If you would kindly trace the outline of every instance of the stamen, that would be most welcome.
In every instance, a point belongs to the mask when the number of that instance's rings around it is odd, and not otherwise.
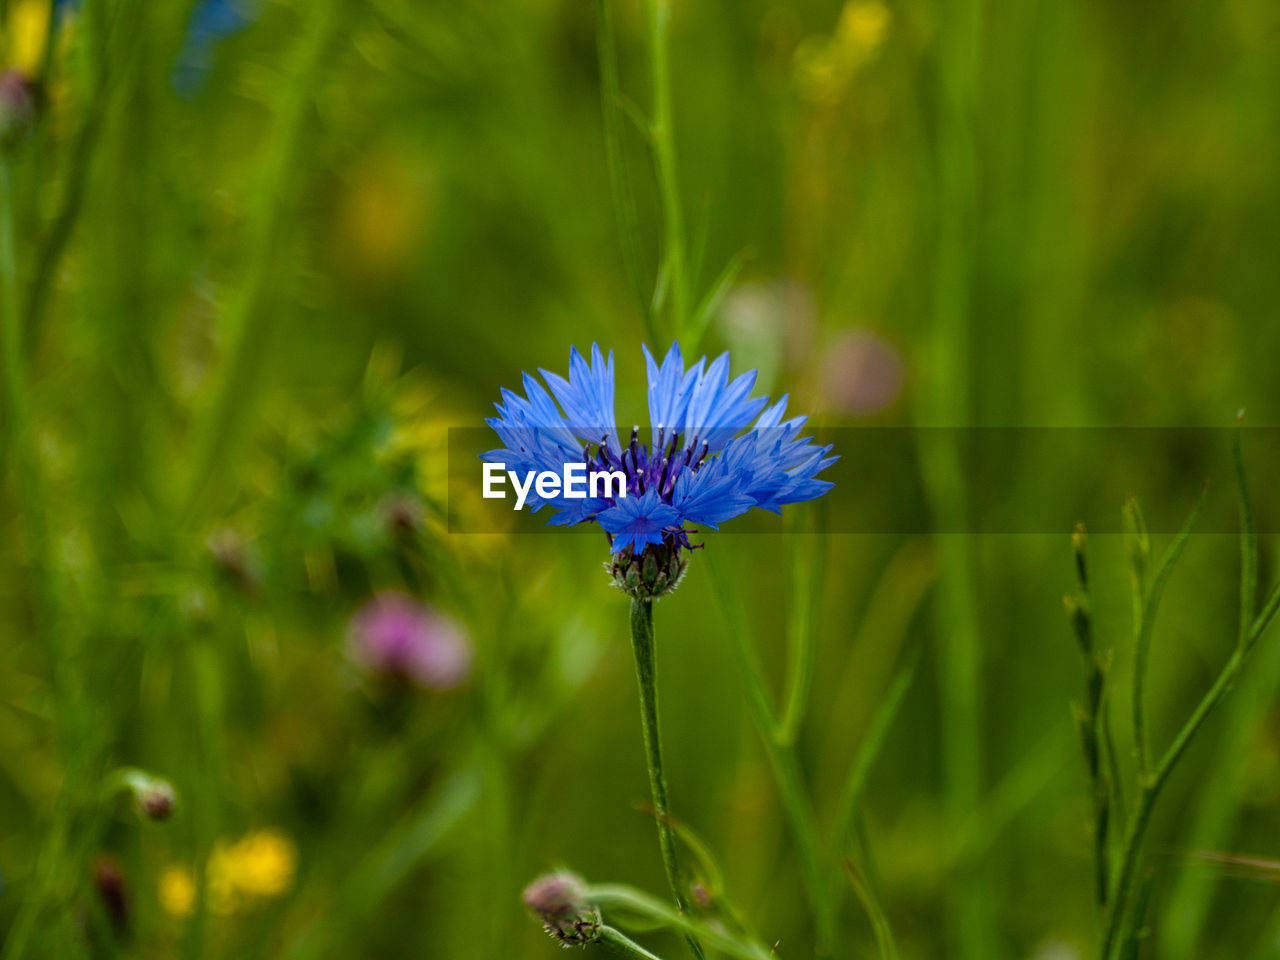
[[[640,471],[638,437],[639,429],[638,425],[632,429],[629,447],[632,458],[633,471],[638,474]]]

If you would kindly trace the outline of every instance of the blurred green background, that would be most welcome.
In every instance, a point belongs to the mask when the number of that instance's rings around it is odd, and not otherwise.
[[[608,585],[597,538],[449,534],[444,523],[447,429],[476,426],[524,369],[564,370],[570,344],[616,351],[620,421],[644,420],[641,341],[671,329],[637,300],[622,241],[636,251],[647,297],[663,250],[662,198],[640,123],[652,108],[645,5],[609,0],[623,98],[616,146],[635,186],[637,223],[619,230],[602,116],[596,4],[550,0],[265,0],[255,3],[0,0],[3,281],[5,476],[0,512],[0,923],[5,956],[534,958],[557,953],[518,902],[522,885],[553,866],[666,894],[647,798],[623,597]],[[672,101],[691,290],[700,298],[735,261],[701,340],[823,426],[1227,426],[1242,406],[1254,426],[1280,422],[1275,366],[1280,345],[1280,8],[1271,0],[1156,3],[675,0],[670,28]],[[841,786],[898,669],[923,653],[867,783],[854,838],[905,957],[1096,957],[1088,783],[1068,708],[1085,683],[1060,597],[1074,588],[1069,532],[1039,536],[950,537],[823,535],[820,502],[790,511],[787,535],[714,535],[656,616],[673,808],[724,868],[724,896],[781,958],[816,955],[798,859],[726,640],[736,610],[781,697],[788,675],[786,639],[813,570],[814,682],[795,751],[831,861]],[[1224,868],[1196,851],[1280,855],[1280,660],[1273,637],[1175,775],[1152,826],[1149,958],[1280,957],[1279,870]],[[1230,536],[1196,536],[1171,581],[1151,660],[1151,724],[1156,743],[1170,739],[1235,643],[1239,554]],[[349,618],[380,590],[406,591],[458,621],[475,653],[469,682],[449,692],[390,690],[364,674],[348,653]],[[1131,623],[1126,549],[1118,536],[1090,539],[1098,643],[1116,648],[1114,717],[1125,744]],[[1074,475],[1027,471],[1019,497],[1064,490],[1158,491],[1189,507],[1204,478],[1171,450],[1136,474],[1085,461]],[[102,782],[117,766],[138,766],[173,782],[180,798],[171,823],[142,823]],[[843,887],[836,957],[876,956],[871,926]],[[964,510],[964,478],[941,461],[925,479],[940,519]],[[683,955],[676,936],[636,933],[665,958]],[[1230,504],[1230,465],[1222,463],[1210,496]],[[1275,538],[1263,537],[1262,584],[1268,584]],[[1263,516],[1275,484],[1254,478]]]

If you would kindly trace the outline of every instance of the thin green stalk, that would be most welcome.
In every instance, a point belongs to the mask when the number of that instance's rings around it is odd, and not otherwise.
[[[6,154],[0,157],[0,324],[4,328],[0,340],[3,356],[4,402],[7,421],[6,450],[14,472],[16,489],[33,576],[38,616],[48,617],[53,601],[53,588],[48,552],[48,543],[36,452],[33,448],[28,388],[22,353],[22,325],[17,284],[14,231],[15,203],[11,162]]]
[[[966,426],[974,413],[970,387],[971,354],[974,335],[972,308],[978,216],[978,171],[974,120],[979,108],[979,74],[983,0],[966,0],[946,6],[938,31],[936,183],[937,234],[932,327],[928,334],[930,378],[922,397],[929,426]],[[921,433],[923,480],[936,523],[947,533],[938,538],[940,570],[936,611],[943,792],[946,818],[955,830],[979,807],[982,798],[984,758],[980,705],[982,701],[980,624],[970,543],[960,531],[966,530],[968,503],[967,481],[955,440],[951,436],[926,437]],[[990,960],[999,953],[995,940],[989,875],[980,864],[964,863],[951,883],[946,903],[947,925],[960,960]]]
[[[791,747],[795,743],[808,701],[811,684],[816,640],[812,624],[812,613],[814,602],[814,576],[816,537],[801,537],[803,542],[792,547],[792,598],[787,625],[788,667],[787,695],[775,735],[781,744]]]
[[[784,811],[800,856],[802,877],[813,916],[819,955],[826,955],[834,945],[836,924],[818,852],[820,845],[815,813],[803,783],[803,776],[793,748],[779,742],[777,721],[762,680],[763,675],[739,607],[729,592],[730,587],[716,560],[708,558],[717,597],[728,624],[727,632],[736,667],[745,688],[752,718],[765,750]]]
[[[843,866],[851,885],[870,920],[881,960],[897,960],[898,952],[889,921],[871,887],[862,876],[862,872],[851,859],[844,859]]]
[[[939,852],[939,864],[942,869],[950,869],[956,864],[975,861],[987,853],[995,842],[1021,812],[1061,776],[1066,765],[1070,728],[1064,723],[1051,729],[1009,770],[987,791],[980,806],[961,823]]]
[[[652,601],[632,599],[630,621],[640,703],[642,732],[651,791],[663,864],[676,907],[682,913],[687,912],[683,881],[676,851],[674,834],[669,824],[670,808],[660,738],[655,647],[653,621]],[[696,938],[687,934],[686,939],[695,957],[702,958],[704,953]]]
[[[645,270],[635,193],[622,141],[622,97],[619,78],[611,0],[597,0],[597,46],[600,74],[602,112],[607,165],[615,214],[617,220],[625,268],[646,327],[646,334],[657,344],[656,318],[644,289]]]
[[[843,787],[838,805],[834,833],[839,850],[843,852],[847,847],[854,825],[859,804],[869,775],[915,676],[920,659],[920,647],[909,654],[907,661],[898,671],[872,718]]]
[[[1239,541],[1241,558],[1241,579],[1239,625],[1239,644],[1243,645],[1247,639],[1248,628],[1253,619],[1257,596],[1258,560],[1258,536],[1242,449],[1241,431],[1238,427],[1234,433],[1232,446],[1237,488],[1237,497],[1241,532]]]
[[[1111,717],[1111,702],[1104,699],[1101,710],[1101,721],[1109,775],[1112,786],[1112,802],[1113,810],[1110,818],[1114,823],[1121,820],[1125,817],[1126,799],[1119,757],[1114,740]]]
[[[1132,703],[1134,734],[1140,775],[1145,778],[1150,775],[1150,757],[1149,734],[1146,721],[1145,687],[1151,641],[1157,612],[1170,576],[1184,549],[1204,505],[1207,491],[1205,487],[1179,533],[1166,551],[1144,596],[1137,631],[1133,677]]]
[[[1149,780],[1142,786],[1121,847],[1120,864],[1104,927],[1101,960],[1113,960],[1120,942],[1125,910],[1140,857],[1141,847],[1155,804],[1170,775],[1209,715],[1235,681],[1264,631],[1280,608],[1280,586],[1276,587],[1263,610],[1254,621],[1244,643],[1237,646],[1212,685],[1169,747]]]
[[[28,390],[22,355],[22,324],[18,291],[14,233],[15,199],[11,162],[7,153],[0,155],[0,346],[3,358],[3,392],[6,422],[5,451],[14,473],[16,493],[30,565],[37,631],[58,643],[58,633],[51,622],[56,614],[55,585],[52,572],[36,453],[32,444]],[[53,804],[50,828],[37,861],[31,891],[17,914],[5,943],[4,960],[20,957],[27,947],[40,912],[54,884],[57,867],[70,842],[73,808],[69,786],[75,781],[78,765],[69,762],[63,784]],[[62,704],[70,701],[68,663],[59,646],[52,656],[55,693]],[[77,747],[74,736],[64,729],[63,736],[74,756]],[[59,716],[65,724],[70,714],[59,709]]]
[[[707,943],[716,951],[741,960],[776,960],[776,956],[757,942],[741,939],[725,932],[722,926],[704,923],[674,909],[666,903],[640,890],[621,884],[589,885],[584,895],[588,901],[605,909],[616,908],[656,923],[683,932],[687,938],[696,938]]]
[[[318,914],[310,912],[303,934],[293,940],[284,954],[287,960],[310,960],[333,953],[346,942],[407,877],[411,876],[482,799],[485,775],[479,766],[467,766],[436,785],[350,868],[339,882],[328,909]]]
[[[641,960],[660,960],[662,959],[633,941],[620,931],[607,925],[602,925],[600,929],[600,942],[608,945],[613,948],[613,952],[618,956],[641,958]]]
[[[1249,793],[1246,785],[1252,771],[1250,759],[1261,719],[1267,715],[1280,695],[1280,643],[1260,649],[1249,670],[1240,677],[1238,690],[1224,708],[1223,734],[1215,738],[1211,764],[1201,782],[1200,795],[1193,825],[1188,832],[1186,846],[1194,850],[1220,850],[1229,847],[1234,830],[1240,825],[1242,804]],[[1192,858],[1184,858],[1169,893],[1162,899],[1160,956],[1173,960],[1190,960],[1203,954],[1201,939],[1221,878],[1216,872],[1206,876],[1201,865]]]
[[[330,51],[338,36],[348,0],[318,0],[303,7],[307,20],[298,51],[296,67],[283,87],[272,139],[262,163],[264,171],[245,243],[246,273],[227,310],[225,325],[226,354],[211,403],[196,433],[196,451],[183,509],[191,512],[212,478],[227,472],[219,469],[243,415],[252,402],[265,327],[262,309],[286,222],[291,184],[297,181],[303,153],[303,134],[315,91],[325,73]]]
[[[1196,849],[1213,849],[1225,843],[1239,815],[1241,796],[1239,771],[1246,768],[1247,749],[1260,715],[1274,699],[1280,678],[1280,646],[1263,653],[1230,706],[1226,729],[1215,751],[1213,773],[1206,779],[1191,837]],[[1172,957],[1187,958],[1194,954],[1212,900],[1188,863],[1181,871],[1163,915],[1163,947]],[[1238,645],[1246,644],[1256,605],[1258,554],[1256,523],[1247,480],[1241,441],[1241,429],[1236,430],[1232,441],[1240,525],[1241,580]]]
[[[1132,912],[1132,920],[1119,953],[1120,960],[1138,960],[1143,943],[1150,934],[1146,922],[1151,895],[1154,884],[1154,875],[1149,871],[1144,877],[1138,891]]]
[[[647,14],[647,33],[651,64],[652,104],[651,136],[663,213],[665,246],[662,275],[671,306],[672,329],[676,337],[682,337],[687,332],[689,303],[687,260],[683,209],[679,191],[673,123],[669,46],[671,0],[646,0]]]
[[[91,89],[70,156],[68,168],[61,178],[64,184],[56,214],[35,256],[24,313],[24,347],[28,355],[33,354],[38,346],[42,323],[58,267],[71,239],[82,208],[89,172],[114,86],[111,72],[116,62],[129,56],[128,46],[112,55],[94,48],[96,43],[107,49],[114,43],[133,43],[138,33],[120,29],[118,24],[127,20],[133,14],[133,2],[129,2],[117,12],[115,24],[103,23],[101,15],[86,18],[95,35],[87,45],[90,56],[97,56],[91,67]],[[50,12],[50,38],[46,45],[46,60],[42,74],[48,84],[53,52],[59,38],[53,33],[56,14]]]

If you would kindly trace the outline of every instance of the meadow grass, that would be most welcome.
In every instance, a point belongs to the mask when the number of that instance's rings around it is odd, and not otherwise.
[[[540,873],[575,870],[603,920],[586,952],[636,957],[1266,958],[1275,954],[1279,776],[1274,702],[1280,671],[1267,425],[1275,422],[1277,148],[1276,15],[1266,0],[1141,7],[916,2],[407,4],[397,0],[166,4],[130,0],[0,1],[0,153],[0,584],[0,957],[552,956],[556,949],[519,901]],[[457,532],[482,506],[446,483],[449,428],[479,428],[500,388],[595,341],[618,354],[620,422],[645,422],[639,343],[661,354],[678,337],[688,358],[723,349],[817,427],[1225,427],[1241,404],[1261,431],[1208,454],[1191,433],[1170,429],[1122,456],[1056,466],[1035,450],[1009,450],[1008,517],[1035,516],[1045,502],[1081,505],[1042,530],[981,531],[987,502],[959,430],[913,433],[918,511],[900,532],[858,533],[858,519],[891,507],[835,497],[789,508],[780,523],[707,534],[676,593],[638,608],[608,582],[604,537],[534,533],[541,520],[479,535]],[[455,623],[472,656],[465,684],[431,687],[392,663],[380,672],[355,655],[360,610],[388,591],[416,598],[426,623]],[[842,405],[840,386],[875,375],[844,348],[851,334],[882,343],[906,373],[874,408]]]

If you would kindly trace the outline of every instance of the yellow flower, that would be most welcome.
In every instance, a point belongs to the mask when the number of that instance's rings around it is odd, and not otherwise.
[[[184,918],[190,915],[193,909],[196,893],[194,881],[189,871],[185,868],[178,865],[171,865],[164,870],[160,877],[158,894],[160,903],[164,910],[175,917]]]
[[[278,897],[292,886],[296,868],[297,852],[292,840],[278,830],[264,829],[249,834],[234,842],[216,841],[206,864],[205,901],[210,912],[225,917],[241,910],[253,900]],[[175,865],[167,868],[160,877],[159,897],[162,907],[174,917],[188,917],[192,912],[197,892],[191,873],[183,867]]]
[[[882,0],[848,0],[843,7],[835,29],[830,37],[818,36],[808,38],[800,44],[795,53],[796,78],[802,88],[815,101],[838,102],[851,81],[874,57],[885,40],[891,21],[891,12]]]
[[[28,76],[34,76],[40,67],[48,37],[50,5],[46,0],[17,0],[11,5],[5,40],[8,65],[21,69]]]
[[[865,59],[882,44],[888,29],[891,15],[887,6],[879,0],[856,0],[845,4],[842,11],[835,37],[837,45],[856,59]]]
[[[495,528],[494,523],[508,523],[515,511],[496,511],[481,497],[479,461],[468,457],[450,462],[450,423],[466,422],[470,414],[462,410],[450,408],[444,388],[417,375],[409,375],[399,384],[392,406],[396,426],[388,446],[388,455],[395,457],[409,456],[413,459],[420,490],[429,503],[447,503],[457,529],[496,534],[500,536],[457,538],[453,550],[469,556],[490,557],[499,552],[505,527]],[[447,532],[449,519],[428,508],[427,525],[438,533]],[[459,441],[464,450],[474,435],[474,429],[470,435],[463,435]]]
[[[431,224],[437,193],[436,182],[429,165],[421,155],[391,148],[380,148],[364,156],[351,169],[337,198],[335,231],[333,235],[336,262],[352,279],[372,285],[375,289],[395,280],[409,269]]]
[[[279,896],[288,890],[292,884],[296,867],[296,848],[290,839],[278,831],[268,829],[249,834],[232,847],[232,857],[235,862],[234,884],[239,890],[247,895],[267,898]]]

